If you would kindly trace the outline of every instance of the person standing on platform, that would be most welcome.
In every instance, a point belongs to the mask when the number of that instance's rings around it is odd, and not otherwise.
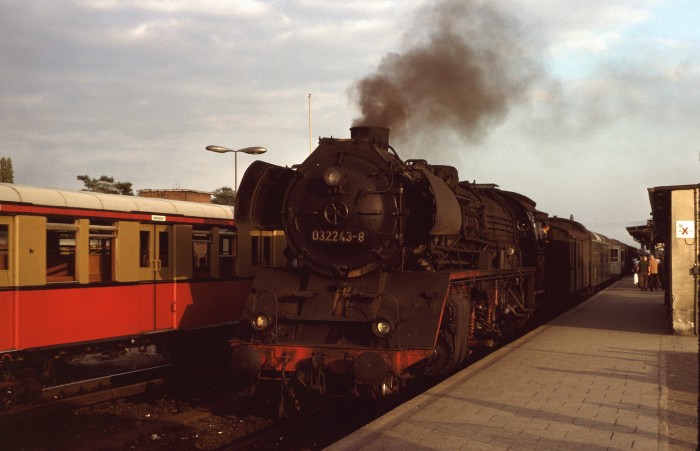
[[[642,255],[638,266],[639,282],[639,287],[641,291],[647,291],[648,285],[647,287],[648,279],[649,267],[649,263],[647,260],[647,255]]]
[[[658,290],[659,286],[659,260],[656,259],[652,253],[649,258],[649,276],[648,285],[650,291],[654,291]]]
[[[665,264],[664,255],[661,255],[659,259],[658,274],[659,282],[661,290],[665,290]]]

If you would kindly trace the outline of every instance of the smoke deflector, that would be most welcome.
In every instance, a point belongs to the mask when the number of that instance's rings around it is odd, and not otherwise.
[[[453,192],[442,179],[436,176],[425,168],[421,167],[421,170],[429,182],[434,195],[435,203],[435,217],[433,226],[430,232],[431,235],[456,235],[460,233],[462,221],[461,214],[461,208]]]

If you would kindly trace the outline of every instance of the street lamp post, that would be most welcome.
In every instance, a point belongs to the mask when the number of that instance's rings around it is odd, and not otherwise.
[[[221,146],[213,145],[206,146],[206,150],[218,153],[227,153],[231,152],[234,153],[234,192],[237,197],[237,154],[240,152],[253,155],[257,155],[265,153],[268,149],[261,147],[248,147],[235,150],[231,149]]]

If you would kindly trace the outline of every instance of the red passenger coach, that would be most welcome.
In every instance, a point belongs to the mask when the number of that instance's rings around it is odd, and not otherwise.
[[[42,361],[42,371],[59,356],[67,356],[116,344],[168,344],[186,334],[231,327],[238,319],[250,286],[250,280],[235,277],[236,231],[231,207],[182,201],[57,190],[0,183],[0,366],[7,380]]]

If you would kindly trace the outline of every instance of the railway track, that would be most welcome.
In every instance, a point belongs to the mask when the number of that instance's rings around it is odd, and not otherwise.
[[[237,413],[248,409],[250,405],[257,403],[266,403],[266,399],[271,396],[273,392],[266,392],[254,398],[243,398],[234,394],[230,394],[187,407],[181,405],[165,415],[155,415],[154,421],[146,421],[124,430],[93,440],[71,449],[78,451],[86,451],[98,449],[165,449],[188,448],[200,439],[200,445],[196,448],[213,449],[230,446],[229,442],[241,439],[236,436],[247,437],[261,437],[258,431],[274,428],[275,424],[274,419],[250,419],[246,421]],[[140,410],[137,404],[134,404],[136,412]]]
[[[162,387],[166,381],[166,377],[171,369],[171,365],[159,365],[161,366],[130,371],[107,376],[82,380],[45,388],[41,390],[40,398],[33,403],[0,410],[0,426],[29,420],[43,416],[73,410],[106,401],[119,399],[144,393]]]
[[[302,414],[279,420],[267,426],[238,439],[234,440],[220,448],[216,451],[221,451],[259,449],[277,449],[282,446],[282,442],[289,442],[287,435],[291,433],[292,436],[300,430],[307,430],[307,425],[313,423],[314,419],[318,419],[329,412],[328,405],[323,405],[306,411]]]
[[[81,397],[72,398],[73,404],[70,410],[46,414],[0,426],[0,441],[8,450],[94,450],[99,449],[162,450],[185,449],[222,450],[255,449],[311,449],[335,441],[371,419],[361,420],[356,408],[337,404],[347,401],[324,403],[290,418],[278,419],[277,415],[280,392],[278,383],[260,384],[254,396],[240,396],[227,383],[215,378],[198,379],[199,383],[173,390],[172,384],[157,379],[118,388],[125,397],[102,395],[106,400],[91,405],[87,397],[84,402],[74,402]],[[138,390],[150,383],[158,385],[158,390]]]
[[[65,397],[5,412],[0,417],[0,448],[18,450],[95,449],[174,449],[190,448],[215,449],[272,423],[279,392],[278,386],[262,387],[254,397],[240,397],[229,384],[224,372],[212,370],[190,372],[186,374],[171,374],[171,368],[164,366],[156,368],[78,382],[48,389],[42,395],[47,398]],[[116,386],[114,381],[141,377],[134,383]],[[87,390],[95,390],[88,393],[68,394]]]

